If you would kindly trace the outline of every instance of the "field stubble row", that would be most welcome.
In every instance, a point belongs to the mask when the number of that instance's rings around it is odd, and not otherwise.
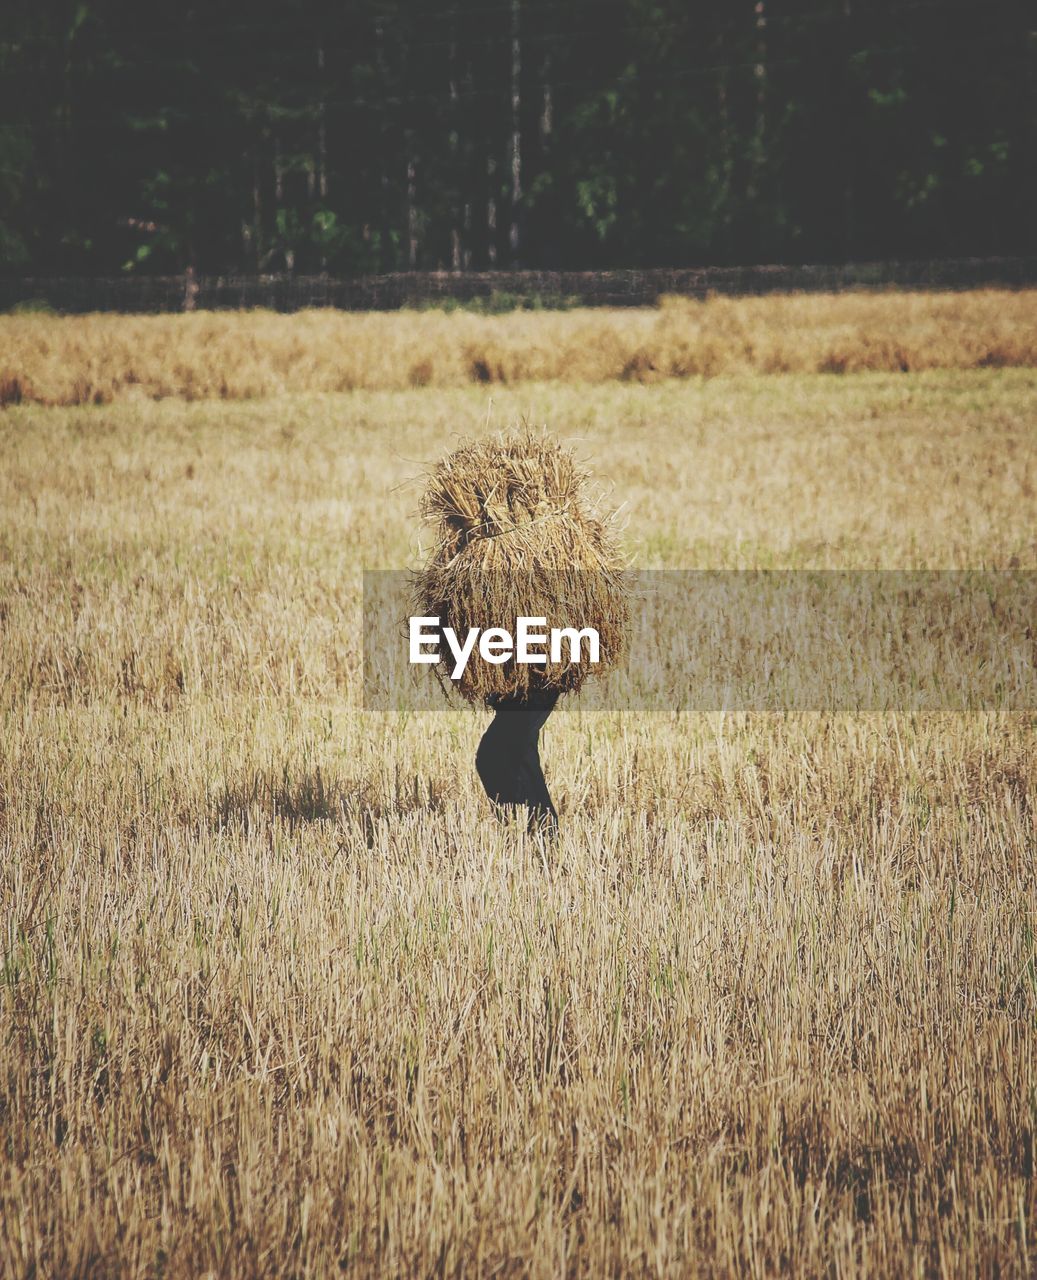
[[[659,308],[483,315],[438,312],[375,314],[312,311],[286,316],[263,312],[130,317],[107,315],[68,317],[24,315],[0,317],[0,403],[105,404],[134,398],[251,399],[272,394],[553,381],[572,383],[640,382],[746,373],[891,372],[1037,365],[1037,290],[770,296],[759,298],[665,299]]]

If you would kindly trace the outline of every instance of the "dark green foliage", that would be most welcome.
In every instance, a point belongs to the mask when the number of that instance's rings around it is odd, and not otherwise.
[[[463,311],[484,315],[504,314],[518,310],[527,311],[567,311],[581,304],[581,299],[564,294],[533,292],[528,294],[494,289],[489,295],[470,298],[462,298],[451,296],[420,301],[413,309],[420,311],[439,310],[448,312]]]
[[[0,32],[0,270],[25,274],[296,272],[334,274],[486,266],[591,268],[759,261],[827,261],[1033,252],[1035,204],[1035,44],[1029,5],[1009,0],[519,0],[521,199],[512,202],[512,0],[223,0],[162,7],[130,0],[9,0]]]

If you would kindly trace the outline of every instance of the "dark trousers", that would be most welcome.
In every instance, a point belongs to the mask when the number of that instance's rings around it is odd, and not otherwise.
[[[543,831],[552,835],[557,833],[558,817],[549,793],[539,757],[539,733],[557,702],[558,694],[540,695],[535,702],[500,702],[494,705],[495,715],[480,742],[476,757],[477,770],[488,797],[498,806],[526,806],[530,831]]]

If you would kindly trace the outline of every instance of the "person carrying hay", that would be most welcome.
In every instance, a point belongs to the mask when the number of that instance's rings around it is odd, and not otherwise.
[[[592,666],[570,643],[525,663],[516,655],[468,662],[461,673],[441,682],[453,685],[467,701],[495,711],[476,754],[476,769],[485,790],[501,818],[514,806],[526,807],[529,829],[556,833],[558,821],[539,759],[539,733],[562,695],[577,692],[589,674],[615,665],[621,655],[628,621],[628,607],[619,554],[607,524],[592,509],[586,494],[587,480],[570,452],[544,434],[527,431],[464,444],[432,469],[422,504],[422,515],[436,527],[436,542],[415,584],[414,603],[419,612],[460,636],[513,627],[519,619],[531,619],[552,628],[583,632],[590,627],[598,635],[597,660]]]

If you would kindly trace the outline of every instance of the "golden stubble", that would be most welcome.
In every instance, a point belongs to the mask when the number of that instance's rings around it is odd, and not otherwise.
[[[998,715],[763,716],[556,712],[545,732],[545,767],[562,814],[562,838],[550,850],[492,819],[472,766],[484,713],[374,714],[360,709],[360,568],[420,565],[419,473],[457,441],[529,419],[570,442],[624,505],[624,548],[639,567],[1037,567],[1033,372],[989,370],[566,386],[455,389],[288,396],[235,404],[132,403],[64,409],[10,407],[0,423],[0,1275],[803,1275],[1026,1274],[1034,1265],[1034,721]]]
[[[33,402],[51,405],[102,404],[153,399],[253,399],[278,394],[559,381],[568,383],[647,382],[745,373],[890,372],[1032,366],[1037,363],[1037,290],[984,290],[960,293],[871,293],[665,300],[656,308],[598,309],[485,316],[459,312],[345,313],[320,309],[287,316],[266,312],[124,317],[100,314],[83,316],[12,315],[0,317],[0,404]]]

